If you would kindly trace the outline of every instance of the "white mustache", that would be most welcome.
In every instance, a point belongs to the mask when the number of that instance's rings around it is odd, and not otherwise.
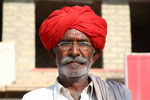
[[[87,63],[88,60],[86,58],[79,56],[75,57],[69,56],[66,57],[61,60],[61,62],[64,66],[65,65],[72,62],[76,62],[80,64],[84,64]]]

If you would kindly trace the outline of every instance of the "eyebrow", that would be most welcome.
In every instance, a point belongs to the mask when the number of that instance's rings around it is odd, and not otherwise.
[[[71,40],[69,39],[62,39],[58,42],[71,42]]]
[[[90,42],[86,39],[81,39],[83,40],[78,40],[78,42]]]
[[[70,39],[62,39],[58,42],[72,42],[72,40]],[[77,40],[77,42],[90,42],[86,39],[80,39],[82,40]]]

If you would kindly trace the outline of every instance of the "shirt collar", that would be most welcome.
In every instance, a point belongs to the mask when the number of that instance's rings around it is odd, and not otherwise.
[[[66,89],[58,82],[58,76],[57,78],[54,85],[54,96],[55,100],[57,100],[58,95],[59,95],[62,88]],[[85,87],[85,89],[81,92],[85,91],[83,92],[90,93],[90,98],[92,96],[93,92],[93,82],[91,80],[90,85],[89,83],[87,87]]]

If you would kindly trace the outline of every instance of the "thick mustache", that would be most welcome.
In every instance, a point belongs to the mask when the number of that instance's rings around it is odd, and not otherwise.
[[[63,58],[61,62],[63,65],[73,62],[76,62],[80,64],[84,64],[87,63],[88,60],[86,58],[79,56],[76,57],[68,56],[64,58]]]

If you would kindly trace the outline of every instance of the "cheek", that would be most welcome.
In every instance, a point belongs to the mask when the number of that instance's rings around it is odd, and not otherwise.
[[[86,59],[91,60],[91,59],[93,56],[93,51],[91,50],[86,51],[88,52],[84,52],[84,54],[83,54]]]
[[[67,53],[65,52],[56,51],[55,53],[57,62],[60,63],[63,58],[67,56]]]
[[[92,60],[93,56],[92,54],[88,56],[88,59],[89,63],[92,63],[93,58]]]

